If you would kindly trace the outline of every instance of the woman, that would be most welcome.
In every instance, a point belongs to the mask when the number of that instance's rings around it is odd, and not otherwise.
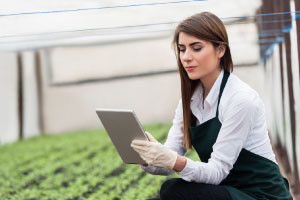
[[[181,89],[182,97],[178,105],[172,127],[169,132],[168,137],[164,145],[156,141],[148,132],[149,141],[134,140],[131,145],[150,166],[141,166],[145,171],[154,174],[167,175],[174,171],[178,173],[181,178],[169,179],[162,184],[160,192],[160,199],[164,200],[187,199],[247,200],[262,199],[270,199],[275,200],[292,199],[290,194],[287,180],[281,175],[273,153],[268,134],[266,124],[264,106],[258,94],[231,72],[233,67],[226,29],[218,17],[208,12],[204,12],[190,17],[179,24],[176,29],[173,42],[181,79]],[[193,148],[197,151],[201,161],[194,161],[184,156],[186,150]]]

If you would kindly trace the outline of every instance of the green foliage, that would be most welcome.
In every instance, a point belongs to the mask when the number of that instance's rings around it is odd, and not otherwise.
[[[97,199],[105,200],[130,199],[145,199],[153,197],[158,194],[161,184],[166,180],[167,176],[156,176],[146,173],[137,165],[128,165],[124,164],[113,146],[108,136],[104,130],[93,130],[55,135],[44,135],[10,144],[6,145],[0,147],[0,199],[9,200],[59,200],[63,199],[68,200]],[[153,124],[144,126],[145,130],[149,132],[156,138],[163,143],[166,139],[170,124]],[[196,154],[192,152],[187,152],[189,156],[196,160],[197,158]],[[179,177],[175,172],[171,177]]]

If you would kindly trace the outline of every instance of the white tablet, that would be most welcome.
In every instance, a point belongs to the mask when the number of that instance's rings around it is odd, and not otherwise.
[[[149,141],[146,135],[133,110],[125,109],[127,110],[113,109],[96,109],[96,112],[105,129],[123,161],[128,164],[147,164],[139,155],[130,145],[134,139],[145,140]]]

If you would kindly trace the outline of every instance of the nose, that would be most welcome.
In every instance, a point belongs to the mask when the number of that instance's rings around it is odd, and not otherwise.
[[[182,56],[182,60],[185,62],[187,62],[191,60],[192,58],[191,52],[190,52],[187,48]]]

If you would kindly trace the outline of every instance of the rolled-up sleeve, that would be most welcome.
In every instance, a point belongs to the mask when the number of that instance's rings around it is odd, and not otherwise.
[[[254,95],[250,96],[246,93],[240,92],[234,95],[228,100],[228,104],[223,111],[223,119],[222,126],[215,144],[213,146],[213,151],[210,158],[207,163],[192,160],[187,157],[187,163],[184,169],[177,173],[185,180],[191,182],[196,182],[210,184],[219,184],[226,178],[237,159],[249,134],[257,108],[257,96]]]

